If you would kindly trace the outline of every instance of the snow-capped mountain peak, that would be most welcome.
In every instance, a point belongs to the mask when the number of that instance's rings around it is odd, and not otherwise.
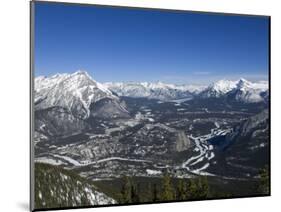
[[[241,80],[238,80],[236,85],[238,89],[251,88],[252,87],[252,83],[243,78],[239,79]]]
[[[212,89],[218,92],[222,93],[226,93],[233,89],[236,85],[236,82],[228,80],[220,80],[215,83],[214,83],[209,87]]]
[[[216,82],[215,82],[210,85],[204,90],[202,91],[200,95],[205,98],[212,97],[219,97],[224,95],[236,87],[236,83],[235,81],[225,80],[220,80]]]
[[[243,78],[240,78],[240,79],[236,81],[224,80],[220,80],[214,83],[213,83],[207,88],[200,93],[200,97],[207,98],[212,97],[216,98],[221,97],[229,97],[227,98],[233,97],[238,101],[246,102],[250,103],[251,102],[259,102],[264,100],[263,96],[262,92],[263,94],[267,89],[268,91],[268,83],[265,81],[253,83]]]
[[[112,93],[112,92],[100,83],[96,82],[86,71],[78,71],[71,74],[57,74],[50,77],[44,77],[40,76],[35,79],[35,100],[36,106],[42,108],[40,109],[47,108],[53,106],[58,106],[66,108],[75,113],[80,114],[82,118],[87,118],[90,114],[90,110],[89,108],[91,104],[105,98],[113,99],[117,100],[119,98]]]

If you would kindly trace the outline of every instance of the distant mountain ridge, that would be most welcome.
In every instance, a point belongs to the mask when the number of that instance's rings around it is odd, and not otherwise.
[[[204,90],[203,91],[199,93],[199,97],[204,98],[214,98],[225,97],[230,98],[234,100],[247,103],[260,102],[265,100],[264,96],[263,94],[268,91],[268,83],[265,81],[263,81],[255,83],[248,81],[245,79],[241,78],[240,80],[234,81],[224,80],[220,80],[214,83],[213,83]]]
[[[178,85],[159,82],[154,83],[146,82],[114,82],[100,83],[96,81],[85,71],[78,71],[72,74],[59,74],[49,77],[44,77],[40,76],[35,78],[35,100],[36,108],[47,108],[51,105],[67,108],[75,114],[77,114],[82,118],[86,118],[90,116],[90,106],[95,103],[103,99],[107,99],[114,103],[114,105],[118,105],[120,95],[121,96],[132,97],[138,98],[142,97],[152,99],[158,99],[164,101],[198,97],[201,98],[222,98],[220,97],[230,98],[236,101],[248,103],[265,101],[268,97],[268,82],[266,81],[255,82],[255,83],[242,78],[236,81],[224,80],[220,80],[209,85],[210,86],[194,85]],[[120,106],[119,110],[126,112],[126,107]]]
[[[192,95],[198,93],[203,90],[206,86],[196,85],[181,85],[169,84],[161,82],[152,83],[146,82],[119,82],[115,83],[109,82],[108,83],[104,83],[105,87],[106,87],[116,93],[120,96],[139,97],[143,97],[152,99],[167,100],[180,99],[185,98],[192,97]]]
[[[233,100],[247,103],[258,102],[264,101],[266,94],[268,91],[268,82],[262,81],[254,83],[242,78],[236,81],[224,80],[220,80],[209,85],[210,86],[194,85],[182,85],[168,84],[161,82],[154,83],[142,82],[132,82],[124,83],[120,82],[115,83],[109,82],[104,84],[105,87],[114,92],[120,96],[139,97],[143,97],[152,99],[167,100],[171,100],[189,98],[197,97],[204,98],[218,98],[222,97],[233,98]]]

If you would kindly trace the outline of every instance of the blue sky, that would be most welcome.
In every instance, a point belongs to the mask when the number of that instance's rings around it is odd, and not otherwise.
[[[231,16],[184,12],[170,12],[166,11],[90,6],[42,3],[38,2],[35,7],[35,76],[44,75],[48,76],[58,73],[73,72],[77,70],[86,70],[98,81],[102,82],[111,81],[159,81],[182,84],[182,83],[205,84],[220,79],[237,79],[241,77],[251,80],[267,80],[268,70],[268,21],[267,17]]]

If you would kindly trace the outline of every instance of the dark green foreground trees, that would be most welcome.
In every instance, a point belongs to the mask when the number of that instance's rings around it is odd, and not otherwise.
[[[178,181],[173,181],[171,177],[167,174],[165,174],[162,179],[160,185],[155,183],[154,184],[148,183],[148,186],[141,191],[140,185],[135,183],[131,177],[124,176],[122,180],[122,186],[119,201],[119,203],[125,204],[145,202],[156,202],[171,201],[178,200],[176,201],[185,200],[206,199],[209,195],[209,187],[208,182],[206,177],[202,176],[186,180],[182,179],[176,180]]]
[[[270,167],[266,166],[264,168],[260,170],[259,176],[260,178],[260,182],[258,186],[258,191],[262,194],[269,194],[270,188],[270,183],[269,168]]]

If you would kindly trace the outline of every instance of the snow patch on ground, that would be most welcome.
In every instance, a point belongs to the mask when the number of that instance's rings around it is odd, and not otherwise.
[[[36,157],[35,162],[44,163],[50,164],[53,165],[63,165],[67,163],[62,162],[62,161],[50,158],[44,157],[39,157],[41,158],[37,158]]]
[[[147,174],[150,175],[157,175],[162,174],[162,172],[158,170],[156,170],[146,169]]]

